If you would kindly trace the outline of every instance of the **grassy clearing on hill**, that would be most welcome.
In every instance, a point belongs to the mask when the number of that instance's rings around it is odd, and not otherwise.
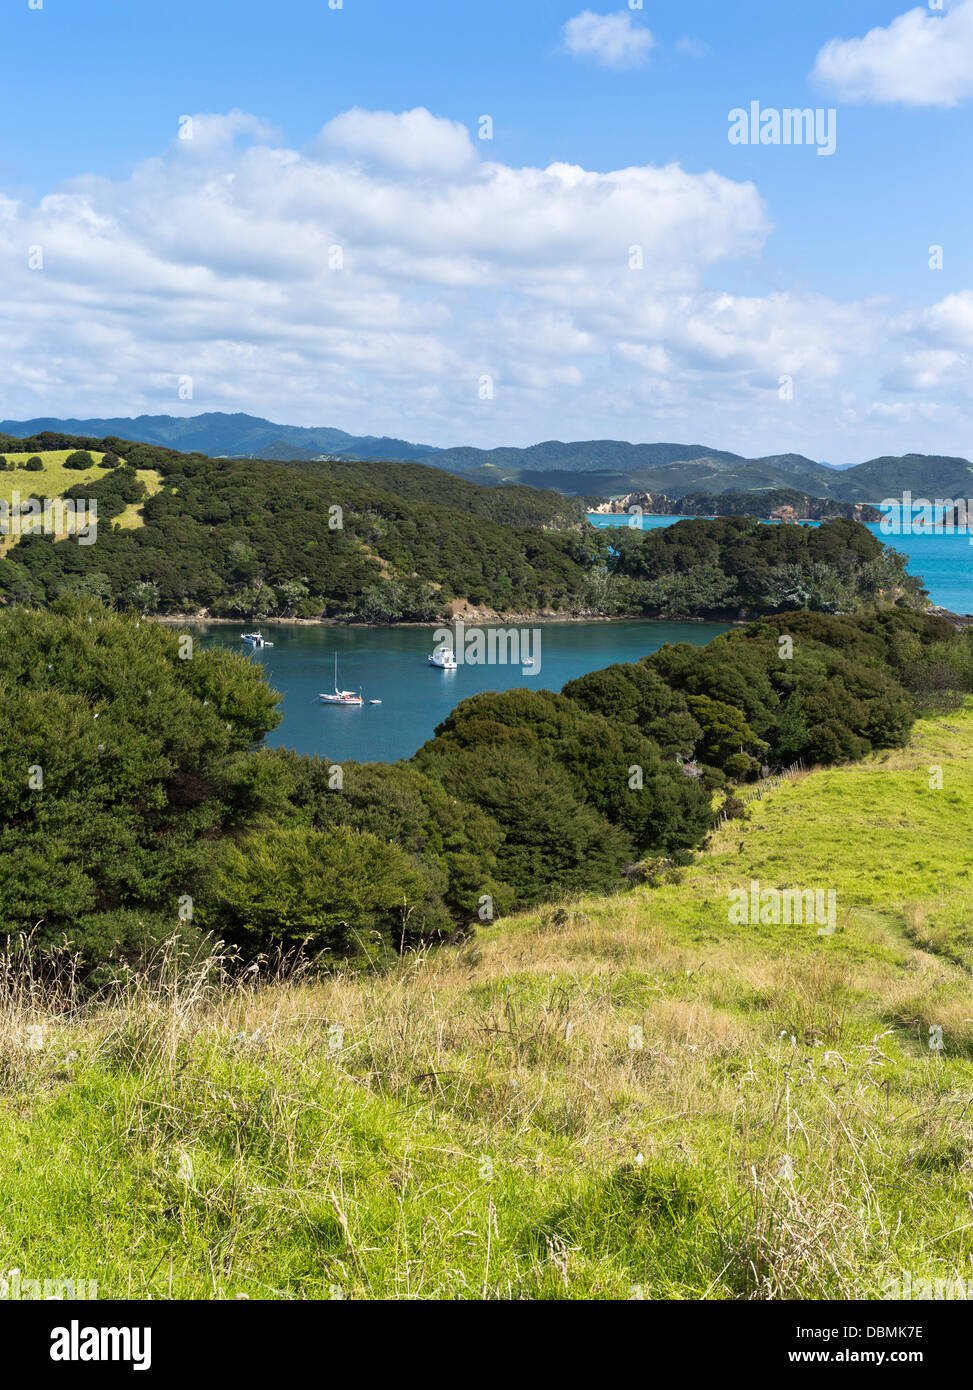
[[[44,465],[43,471],[30,472],[22,466],[35,454],[24,452],[3,454],[8,464],[7,470],[0,473],[0,496],[10,505],[13,492],[18,491],[22,500],[32,496],[59,497],[68,489],[81,483],[103,481],[108,474],[97,466],[104,453],[90,451],[96,466],[90,469],[76,470],[64,468],[64,461],[74,450],[64,449],[40,452],[36,456],[41,458]],[[126,529],[143,525],[140,509],[143,502],[131,503],[111,523]],[[146,487],[147,496],[152,496],[162,485],[161,473],[153,469],[137,470],[137,475]],[[0,537],[0,549],[16,544],[16,536]]]
[[[486,927],[467,945],[409,957],[391,974],[260,980],[234,986],[184,973],[133,983],[115,1003],[58,1010],[46,986],[10,979],[0,993],[0,1141],[6,1164],[0,1203],[0,1262],[31,1278],[96,1278],[101,1297],[260,1298],[875,1298],[902,1270],[924,1277],[973,1277],[973,899],[968,830],[973,818],[973,701],[963,712],[919,723],[907,750],[808,775],[755,804],[749,822],[730,822],[679,885],[578,900]],[[820,938],[813,926],[730,926],[726,893],[750,883],[837,889],[838,931]],[[943,1028],[943,1052],[927,1046],[932,1026]],[[32,1049],[26,1029],[41,1026],[44,1045]]]

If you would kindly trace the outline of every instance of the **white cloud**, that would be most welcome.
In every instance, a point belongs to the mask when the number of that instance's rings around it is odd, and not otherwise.
[[[208,154],[237,145],[247,139],[264,143],[278,143],[282,137],[278,128],[265,120],[236,108],[225,114],[201,113],[180,118],[178,134],[174,145],[187,155],[200,153]]]
[[[435,117],[423,107],[399,114],[386,111],[371,111],[355,108],[336,117],[324,127],[312,148],[325,155],[344,155],[371,161],[396,169],[437,174],[452,174],[467,168],[476,161],[476,153],[467,129],[459,123]]]
[[[973,291],[950,293],[926,309],[901,315],[892,327],[891,335],[898,350],[881,378],[882,388],[907,395],[907,401],[894,403],[903,408],[897,412],[904,420],[923,413],[930,417],[945,407],[951,407],[963,414],[968,413],[971,401],[970,382],[973,377]],[[968,446],[954,446],[952,452],[969,452]],[[893,413],[893,406],[881,406],[885,414]]]
[[[924,336],[934,341],[961,348],[973,348],[973,291],[964,291],[949,294],[925,312],[918,330]]]
[[[633,68],[644,63],[655,41],[651,32],[646,26],[635,24],[629,11],[607,14],[600,14],[587,10],[567,21],[563,30],[565,47],[573,56],[590,58],[602,66],[617,69]]]
[[[754,184],[668,164],[596,172],[571,164],[519,168],[484,159],[462,127],[424,112],[352,112],[334,119],[305,151],[288,148],[270,126],[242,113],[196,118],[193,150],[178,141],[119,180],[83,175],[35,202],[0,197],[0,417],[182,413],[239,409],[294,423],[335,425],[357,433],[387,433],[431,443],[527,443],[548,437],[689,438],[753,453],[788,448],[829,457],[822,430],[843,430],[839,456],[850,458],[856,429],[867,439],[863,454],[930,446],[928,438],[870,440],[881,419],[867,408],[877,385],[909,394],[931,419],[943,391],[943,416],[965,420],[973,374],[964,369],[973,348],[973,293],[952,294],[924,312],[898,314],[878,301],[844,304],[811,294],[732,295],[718,289],[722,265],[761,255],[772,228]],[[497,383],[493,401],[480,401],[477,382],[486,373]],[[783,373],[794,378],[794,400],[783,404],[777,386]],[[193,380],[193,399],[179,401],[179,377]],[[28,268],[31,247],[41,248],[43,269]]]
[[[895,18],[886,28],[875,27],[860,39],[832,39],[820,50],[812,73],[845,100],[897,103],[913,106],[953,106],[973,94],[973,0],[961,0],[941,14],[919,6]]]
[[[963,359],[959,353],[945,349],[930,349],[904,353],[898,364],[884,378],[883,385],[890,389],[907,392],[919,392],[938,388],[948,383],[956,368],[963,366]]]

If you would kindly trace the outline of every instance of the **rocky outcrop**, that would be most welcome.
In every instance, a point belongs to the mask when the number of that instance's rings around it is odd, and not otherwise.
[[[633,514],[637,510],[650,515],[669,515],[678,514],[679,509],[675,502],[663,493],[653,493],[642,491],[636,491],[619,498],[608,499],[590,508],[592,513],[605,514]]]

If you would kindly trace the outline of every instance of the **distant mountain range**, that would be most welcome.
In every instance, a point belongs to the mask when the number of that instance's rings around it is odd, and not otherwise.
[[[288,426],[244,414],[207,413],[192,417],[154,416],[88,420],[49,418],[0,422],[0,432],[22,439],[46,431],[101,439],[109,435],[211,456],[248,457],[298,462],[323,457],[354,461],[423,462],[482,484],[518,483],[577,496],[616,496],[642,489],[678,498],[689,493],[719,494],[789,488],[834,501],[875,503],[910,489],[915,497],[973,498],[973,465],[964,458],[914,454],[881,457],[859,464],[834,466],[790,453],[750,459],[702,444],[656,443],[633,444],[615,440],[567,442],[549,441],[524,448],[481,449],[470,447],[442,449],[389,437],[355,436],[333,428]]]
[[[900,457],[889,456],[839,468],[792,453],[749,459],[725,451],[675,444],[630,445],[613,441],[595,441],[588,443],[547,443],[522,450],[443,450],[425,461],[448,471],[460,465],[465,476],[479,483],[517,482],[536,487],[553,488],[572,495],[614,496],[634,491],[661,492],[674,499],[690,493],[716,494],[794,488],[811,496],[839,501],[876,503],[910,489],[916,497],[973,498],[973,465],[964,458],[911,454]]]
[[[714,450],[704,445],[687,445],[672,443],[636,444],[613,440],[578,442],[550,441],[524,448],[504,447],[487,450],[469,447],[438,450],[436,465],[451,471],[471,472],[478,469],[578,472],[616,472],[645,467],[656,467],[708,457],[726,463],[743,462],[742,457],[729,452]]]
[[[391,438],[351,435],[338,429],[281,425],[242,413],[232,414],[210,412],[191,417],[155,416],[144,415],[134,418],[78,419],[45,418],[0,422],[0,432],[23,438],[47,431],[100,438],[110,435],[188,452],[198,452],[213,456],[249,457],[287,460],[313,459],[323,455],[349,459],[378,458],[393,461],[417,462],[438,451],[432,447]]]

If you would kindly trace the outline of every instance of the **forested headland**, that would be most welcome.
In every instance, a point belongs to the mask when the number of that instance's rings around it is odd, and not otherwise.
[[[57,449],[99,460],[97,471],[63,490],[64,497],[97,500],[100,524],[97,544],[85,547],[53,535],[24,534],[0,555],[0,601],[45,605],[61,597],[86,597],[153,615],[193,614],[244,620],[284,617],[365,622],[431,622],[442,619],[455,600],[500,614],[746,618],[799,606],[840,613],[881,601],[922,608],[921,580],[906,574],[903,559],[883,546],[866,529],[843,517],[816,528],[764,526],[749,516],[682,522],[662,531],[592,528],[578,500],[521,486],[486,488],[424,465],[330,461],[280,463],[209,458],[108,437],[104,441],[43,433],[27,441],[0,437],[0,450],[38,460],[28,482],[35,496],[45,496],[45,455]],[[136,507],[141,524],[122,526],[115,518]],[[150,496],[144,480],[150,475],[161,481]]]

